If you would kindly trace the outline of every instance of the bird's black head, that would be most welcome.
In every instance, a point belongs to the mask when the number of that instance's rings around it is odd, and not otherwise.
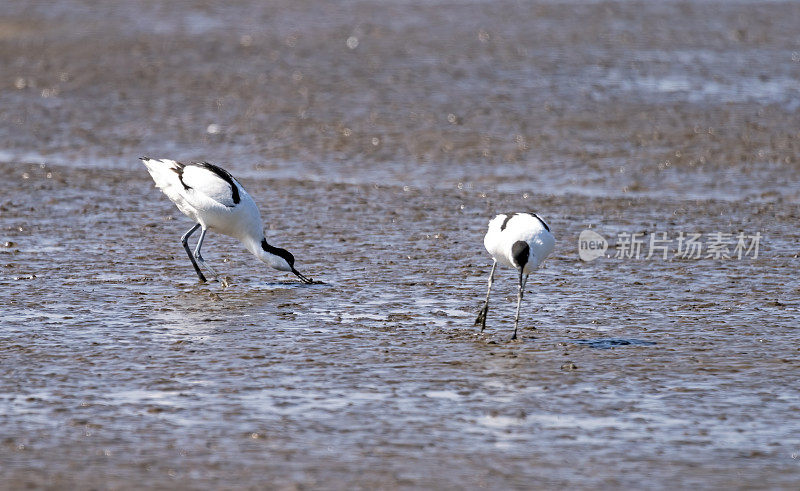
[[[281,248],[278,248],[277,255],[283,258],[288,264],[291,269],[294,269],[295,258],[294,257],[289,251]]]
[[[272,262],[273,267],[280,270],[290,271],[300,278],[305,283],[310,284],[314,282],[312,279],[306,277],[297,271],[294,266],[295,262],[294,256],[288,251],[284,249],[272,246],[267,243],[266,239],[263,239],[261,245],[263,250],[268,253],[279,258],[283,259],[283,261]]]
[[[282,258],[287,264],[289,268],[276,268],[279,269],[283,269],[289,271],[294,269],[295,258],[289,251],[278,247],[275,247],[267,243],[266,239],[263,239],[261,245],[262,249],[266,252],[275,256]]]
[[[516,241],[512,246],[512,256],[516,262],[519,268],[524,268],[527,263],[528,263],[530,254],[530,247],[528,243],[524,241]]]

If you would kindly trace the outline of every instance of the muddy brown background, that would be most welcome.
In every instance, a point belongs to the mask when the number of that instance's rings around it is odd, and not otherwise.
[[[800,3],[751,1],[429,1],[39,2],[6,0],[0,11],[0,488],[339,488],[719,488],[796,488],[800,475],[798,320],[798,222],[800,218]],[[137,156],[213,161],[234,172],[260,204],[270,241],[294,252],[301,270],[327,284],[307,286],[262,266],[232,239],[210,234],[203,254],[231,283],[199,285],[178,239],[192,224],[155,188]],[[515,296],[514,272],[500,273],[485,334],[473,328],[491,262],[481,245],[488,218],[508,210],[535,210],[548,220],[557,238],[556,252],[528,284],[519,342],[510,342]],[[758,259],[578,259],[577,236],[588,227],[615,241],[619,233],[760,233],[763,237]]]

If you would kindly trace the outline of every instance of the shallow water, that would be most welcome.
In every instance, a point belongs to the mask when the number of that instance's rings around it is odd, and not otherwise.
[[[798,4],[735,2],[646,2],[440,3],[372,2],[209,5],[198,1],[106,7],[60,2],[51,7],[11,1],[0,8],[0,171],[0,289],[4,298],[0,330],[0,474],[4,487],[67,487],[396,488],[419,487],[794,487],[800,477],[798,315],[798,115]],[[136,156],[210,159],[231,168],[261,205],[270,241],[295,253],[300,271],[326,283],[309,286],[265,268],[232,239],[210,234],[203,254],[230,283],[198,284],[178,239],[192,225],[156,190]],[[558,238],[556,252],[528,283],[519,342],[510,342],[516,295],[513,271],[500,272],[485,333],[472,326],[484,294],[490,261],[480,243],[489,217],[507,210],[538,210],[548,221]],[[589,226],[609,239],[611,256],[621,233],[762,233],[760,257],[726,260],[578,258],[578,234]]]

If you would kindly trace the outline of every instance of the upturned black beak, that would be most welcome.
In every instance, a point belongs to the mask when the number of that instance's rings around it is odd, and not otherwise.
[[[295,269],[293,267],[291,271],[304,283],[307,284],[313,284],[314,280],[303,275]]]

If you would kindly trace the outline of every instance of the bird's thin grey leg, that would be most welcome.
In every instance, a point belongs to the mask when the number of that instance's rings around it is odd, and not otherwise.
[[[514,332],[512,336],[511,340],[517,339],[517,331],[520,309],[521,303],[524,293],[524,289],[529,275],[523,275],[522,267],[520,269],[518,299],[516,314],[515,319],[515,327]]]
[[[488,313],[490,293],[492,287],[493,281],[493,277],[495,272],[497,260],[494,260],[492,268],[489,276],[488,283],[488,287],[486,299],[484,305],[475,321],[475,325],[481,325],[481,331],[485,330],[486,318]]]
[[[181,241],[183,246],[186,251],[199,278],[201,282],[206,282],[206,279],[199,267],[188,245],[188,238],[202,225],[196,224],[188,231],[182,236]]]
[[[203,266],[216,277],[219,276],[213,268],[205,262],[201,255],[200,251],[207,231],[207,229],[202,229],[201,234],[197,243],[194,253],[194,258]]]

